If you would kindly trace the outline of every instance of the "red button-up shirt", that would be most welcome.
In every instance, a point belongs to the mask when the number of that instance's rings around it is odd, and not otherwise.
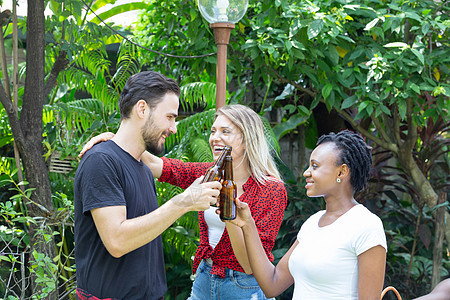
[[[271,252],[274,245],[284,214],[287,203],[287,196],[285,187],[283,183],[276,179],[266,181],[264,185],[260,184],[251,176],[243,186],[243,194],[238,199],[248,204],[260,236],[261,241],[267,256],[272,262],[274,258]],[[200,244],[196,252],[193,267],[194,275],[202,259],[211,258],[213,262],[212,273],[221,277],[225,277],[225,268],[231,269],[242,272],[245,272],[235,257],[232,247],[226,228],[219,242],[214,249],[210,246],[208,236],[208,228],[204,218],[204,211],[199,212]],[[179,160],[163,157],[163,167],[162,174],[159,180],[165,182],[184,188],[189,187],[195,179],[205,174],[206,171],[213,163],[199,163],[183,162]]]

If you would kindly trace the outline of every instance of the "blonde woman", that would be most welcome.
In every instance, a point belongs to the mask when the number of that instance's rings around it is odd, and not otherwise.
[[[240,201],[247,203],[256,226],[265,254],[271,262],[274,258],[271,252],[282,221],[287,202],[286,190],[272,157],[264,132],[263,124],[258,114],[246,106],[240,105],[229,105],[219,109],[216,113],[209,140],[214,159],[217,159],[223,147],[227,145],[232,147],[233,169],[234,179],[237,189],[237,196]],[[195,255],[193,271],[196,275],[189,300],[225,299],[267,299],[252,274],[253,270],[250,265],[241,228],[228,222],[221,222],[216,212],[216,208],[212,207],[204,212],[199,212],[200,244]],[[187,187],[197,178],[202,176],[213,163],[192,163],[164,157],[160,158],[147,152],[142,157],[142,161],[150,168],[155,178],[183,188]],[[95,138],[84,147],[89,148],[95,143],[109,138],[104,134]]]

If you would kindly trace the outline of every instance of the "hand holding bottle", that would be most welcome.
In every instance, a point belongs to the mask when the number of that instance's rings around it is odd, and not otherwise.
[[[239,227],[242,228],[249,225],[254,224],[254,220],[251,214],[250,208],[249,207],[247,203],[243,202],[238,199],[237,198],[235,202],[236,204],[236,218],[233,220],[229,220],[225,221],[230,223]]]
[[[172,201],[179,207],[188,211],[203,211],[207,209],[212,205],[215,204],[220,193],[221,186],[220,182],[215,181],[211,182],[201,183],[203,178],[201,177],[195,180],[184,192],[174,197]]]

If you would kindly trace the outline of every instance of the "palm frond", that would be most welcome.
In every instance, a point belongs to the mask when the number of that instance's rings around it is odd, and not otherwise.
[[[263,124],[264,132],[270,148],[271,149],[273,153],[271,154],[274,156],[279,156],[280,154],[280,147],[277,139],[273,131],[269,121],[265,118],[266,117],[260,116],[261,120]]]
[[[197,248],[198,242],[198,234],[194,234],[186,229],[186,227],[177,225],[171,227],[167,230],[163,232],[162,237],[163,242],[166,249],[170,248],[174,248],[179,254],[183,259],[186,263],[192,264],[192,258],[195,254]]]
[[[194,137],[203,136],[209,136],[209,130],[213,124],[215,111],[213,108],[209,110],[195,114],[178,122],[177,127],[177,133],[170,136],[166,141],[166,149],[169,153],[175,145],[185,146],[189,144],[189,140]],[[187,143],[183,144],[180,142],[184,139]]]
[[[208,82],[195,82],[184,85],[180,88],[181,92],[180,97],[182,99],[181,103],[184,110],[193,110],[195,105],[206,106],[206,109],[211,109],[215,107],[216,91],[216,84]]]
[[[123,54],[118,59],[117,66],[117,70],[113,76],[111,80],[111,87],[112,85],[119,94],[122,90],[130,76],[139,72],[140,70],[140,65],[138,61],[134,57],[132,54]]]
[[[97,49],[95,50],[87,50],[82,52],[78,57],[75,63],[79,67],[88,71],[88,72],[97,76],[99,73],[104,74],[108,73],[111,63],[111,61],[107,59],[106,49]]]
[[[58,78],[58,84],[71,84],[73,88],[82,91],[89,93],[92,97],[97,99],[103,103],[110,111],[116,109],[119,97],[119,93],[107,84],[106,80],[100,76],[96,77],[84,70],[72,67],[61,72]]]
[[[120,45],[118,53],[117,66],[117,70],[113,76],[110,85],[112,86],[120,93],[125,85],[126,82],[130,76],[139,72],[141,68],[139,57],[139,48],[134,44],[124,39],[123,39]]]
[[[190,149],[193,157],[192,161],[199,162],[212,162],[213,158],[210,146],[208,142],[204,139],[200,137],[193,139],[190,145]]]
[[[51,121],[51,111],[54,115],[58,115],[60,120],[65,120],[65,125],[67,130],[72,130],[74,126],[78,131],[82,132],[87,130],[97,118],[92,118],[93,113],[101,113],[104,107],[102,103],[96,99],[81,99],[68,102],[58,102],[51,105],[44,105],[44,113],[47,122]]]

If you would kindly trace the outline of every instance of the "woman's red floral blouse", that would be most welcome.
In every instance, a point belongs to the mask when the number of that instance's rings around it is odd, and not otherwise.
[[[243,186],[243,193],[239,199],[248,204],[257,227],[263,247],[270,261],[273,261],[274,257],[271,251],[274,245],[284,214],[287,203],[287,196],[284,184],[280,181],[275,179],[267,181],[264,185],[260,184],[251,176]],[[193,267],[193,272],[195,275],[196,270],[202,259],[211,258],[213,262],[211,274],[217,275],[223,278],[225,277],[225,268],[232,269],[238,271],[245,272],[235,257],[229,237],[226,228],[221,239],[214,249],[209,244],[207,225],[205,221],[203,212],[199,212],[200,239],[200,243],[195,256]],[[163,157],[163,167],[162,174],[158,181],[169,183],[184,188],[189,187],[195,179],[203,175],[213,163],[197,163],[183,162],[179,160]]]

